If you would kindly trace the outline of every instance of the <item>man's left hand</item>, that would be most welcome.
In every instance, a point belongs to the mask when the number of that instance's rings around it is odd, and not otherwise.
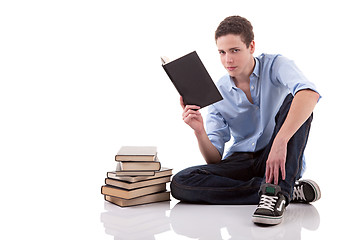
[[[285,180],[286,174],[285,165],[286,161],[287,149],[287,143],[286,141],[282,141],[275,138],[273,143],[267,160],[266,167],[266,183],[270,183],[274,182],[274,184],[278,185],[279,175],[279,170],[280,168],[281,175],[283,180]]]

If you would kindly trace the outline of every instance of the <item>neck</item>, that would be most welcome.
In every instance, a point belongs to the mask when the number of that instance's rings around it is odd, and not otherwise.
[[[234,81],[237,86],[237,83],[242,84],[251,82],[250,81],[250,76],[252,73],[255,67],[255,60],[252,56],[252,58],[248,65],[243,74],[237,76],[233,76],[232,78]]]

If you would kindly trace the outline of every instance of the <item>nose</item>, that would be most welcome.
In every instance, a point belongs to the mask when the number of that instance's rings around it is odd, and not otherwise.
[[[227,59],[225,59],[227,63],[229,63],[233,62],[233,61],[232,57],[228,54],[227,53],[225,58]]]

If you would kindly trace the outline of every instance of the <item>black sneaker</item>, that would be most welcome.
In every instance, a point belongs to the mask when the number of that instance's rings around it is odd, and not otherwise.
[[[254,223],[271,225],[275,225],[281,223],[283,218],[283,214],[285,210],[286,204],[286,200],[284,196],[281,192],[281,187],[277,185],[267,183],[262,185],[260,190],[261,196],[259,204],[257,208],[252,217]]]
[[[296,182],[295,181],[293,196],[292,203],[307,203],[314,202],[320,199],[321,197],[321,192],[319,187],[314,181],[310,180],[300,180]]]

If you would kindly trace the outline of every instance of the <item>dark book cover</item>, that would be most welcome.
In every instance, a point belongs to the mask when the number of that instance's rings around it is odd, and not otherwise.
[[[163,65],[164,69],[176,88],[179,93],[182,97],[185,105],[196,105],[202,108],[209,105],[214,103],[223,99],[221,95],[198,55],[195,51],[182,57],[164,64]]]

